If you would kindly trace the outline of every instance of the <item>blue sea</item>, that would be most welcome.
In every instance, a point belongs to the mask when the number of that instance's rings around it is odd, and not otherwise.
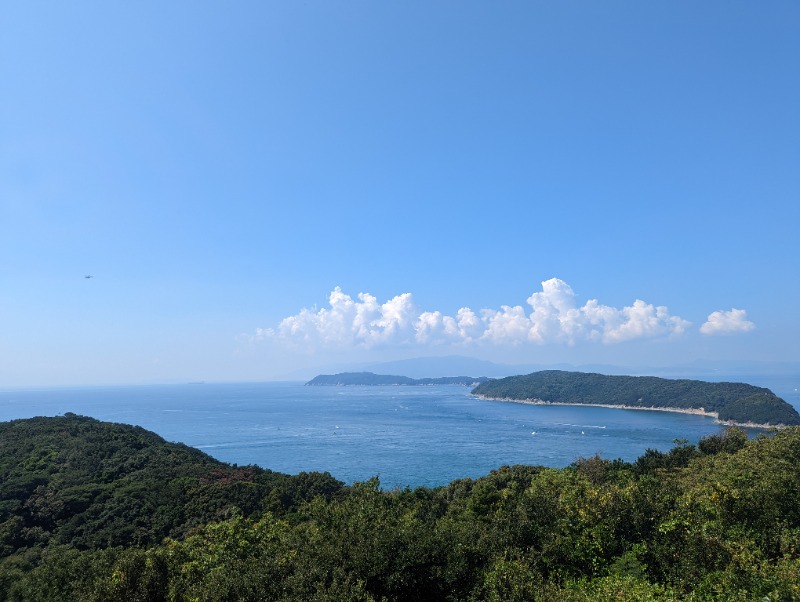
[[[292,475],[302,471],[326,471],[347,484],[379,476],[382,488],[444,485],[457,478],[482,476],[503,465],[525,464],[561,467],[597,453],[608,459],[636,460],[647,448],[669,450],[676,438],[697,442],[702,436],[722,430],[710,417],[672,413],[571,406],[539,406],[476,399],[463,386],[308,387],[299,382],[267,383],[224,383],[0,390],[0,421],[73,412],[106,421],[139,425],[173,442],[181,442],[199,449],[223,461],[243,465],[253,464]],[[769,388],[797,407],[799,402],[800,378],[786,377]]]

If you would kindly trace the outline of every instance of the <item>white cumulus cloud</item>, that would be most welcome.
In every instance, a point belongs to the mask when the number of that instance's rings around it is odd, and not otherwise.
[[[298,314],[284,318],[275,328],[257,329],[252,339],[274,339],[303,346],[322,347],[357,347],[371,348],[389,345],[430,345],[445,344],[468,345],[574,344],[580,341],[592,341],[610,344],[636,339],[681,335],[691,325],[688,321],[670,314],[666,306],[655,306],[638,299],[628,306],[617,308],[601,304],[593,298],[581,306],[572,288],[563,280],[553,278],[542,282],[542,289],[531,294],[527,301],[528,310],[524,305],[503,305],[498,309],[485,308],[478,311],[463,306],[453,317],[438,311],[422,311],[416,306],[411,293],[404,293],[382,303],[369,293],[359,293],[355,299],[337,287],[329,295],[329,306],[321,309],[302,309]]]
[[[371,347],[389,343],[403,343],[412,340],[419,315],[410,293],[403,293],[380,305],[374,296],[367,293],[359,293],[356,300],[336,287],[329,296],[329,307],[317,311],[304,308],[298,314],[284,318],[275,329],[257,329],[254,339],[275,338],[295,343],[316,346],[333,347],[355,345]]]
[[[728,311],[721,310],[712,312],[708,317],[706,322],[700,328],[701,333],[708,335],[727,334],[750,331],[755,328],[755,324],[747,319],[747,314],[745,310],[732,308]]]

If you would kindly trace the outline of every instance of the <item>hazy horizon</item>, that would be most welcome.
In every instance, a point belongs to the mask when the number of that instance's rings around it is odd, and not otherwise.
[[[699,361],[659,366],[642,366],[590,363],[586,364],[555,363],[549,364],[510,364],[493,362],[475,357],[450,355],[413,357],[378,363],[368,362],[344,364],[334,363],[309,367],[267,378],[216,379],[200,380],[149,380],[83,383],[79,382],[49,383],[21,383],[0,386],[0,390],[9,390],[144,386],[276,382],[306,382],[317,375],[360,372],[421,378],[432,378],[452,376],[465,376],[499,378],[530,373],[543,370],[557,370],[638,376],[656,376],[664,378],[685,378],[701,380],[725,380],[741,382],[774,388],[771,382],[782,382],[784,396],[792,397],[792,404],[799,400],[796,385],[800,385],[800,363],[751,362],[743,361],[729,362]]]

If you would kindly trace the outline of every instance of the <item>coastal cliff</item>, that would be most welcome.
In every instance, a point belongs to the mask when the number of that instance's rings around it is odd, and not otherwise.
[[[768,389],[743,383],[723,382],[716,383],[684,379],[669,379],[646,376],[621,376],[551,370],[492,380],[477,386],[471,393],[482,398],[544,404],[595,405],[632,409],[674,411],[710,415],[725,423],[753,426],[779,426],[800,425],[800,415],[792,406]]]

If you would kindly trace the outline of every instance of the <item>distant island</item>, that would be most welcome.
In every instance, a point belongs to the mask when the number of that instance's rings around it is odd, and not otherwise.
[[[490,378],[484,377],[456,376],[452,377],[422,378],[417,379],[395,375],[381,375],[368,372],[347,372],[331,375],[318,375],[306,383],[307,386],[348,386],[352,385],[369,386],[394,385],[422,386],[443,385],[452,385],[473,386],[488,382]]]
[[[800,425],[800,414],[788,403],[777,396],[769,389],[742,383],[724,382],[715,383],[695,380],[662,378],[647,376],[621,376],[554,370],[547,370],[525,375],[489,380],[477,386],[471,393],[481,398],[539,404],[570,405],[592,405],[628,409],[673,411],[713,416],[723,423],[759,427]]]

